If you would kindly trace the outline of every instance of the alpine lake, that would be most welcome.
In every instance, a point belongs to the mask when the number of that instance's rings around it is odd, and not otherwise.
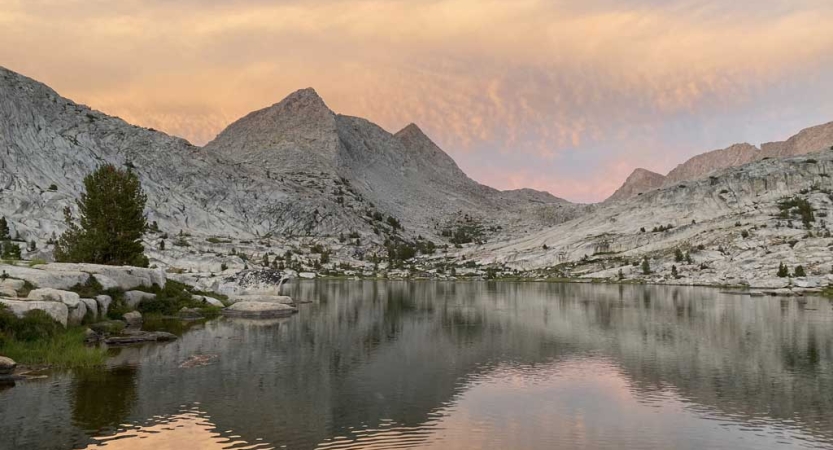
[[[286,285],[287,294],[313,303],[301,305],[299,313],[287,318],[258,320],[221,318],[202,322],[160,324],[180,337],[174,342],[111,349],[106,367],[62,372],[54,371],[0,390],[0,448],[5,449],[395,449],[758,449],[833,448],[833,307],[827,298],[749,298],[712,288],[556,283],[308,280]]]

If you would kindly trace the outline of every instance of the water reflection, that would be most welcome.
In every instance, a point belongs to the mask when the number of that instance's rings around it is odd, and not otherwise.
[[[201,424],[207,416],[218,430],[230,430],[243,441],[298,448],[418,447],[423,448],[623,448],[738,448],[825,447],[833,443],[833,370],[833,314],[828,300],[786,301],[723,295],[712,289],[529,283],[355,282],[332,281],[295,283],[291,296],[314,301],[294,317],[272,321],[217,320],[193,328],[174,343],[125,349],[110,360],[109,370],[53,377],[45,382],[26,382],[0,395],[0,448],[64,448],[97,445],[101,435],[124,436],[134,426],[155,417],[176,417],[184,405],[199,404]],[[219,355],[200,366],[182,365],[196,355]],[[42,426],[53,427],[53,433],[41,433]],[[137,437],[119,439],[127,445]]]

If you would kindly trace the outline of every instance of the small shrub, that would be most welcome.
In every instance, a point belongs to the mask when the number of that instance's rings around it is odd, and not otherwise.
[[[777,272],[777,276],[783,278],[785,278],[789,276],[789,272],[787,266],[783,263],[779,263],[779,268]]]
[[[800,265],[795,267],[794,276],[797,277],[806,277],[806,273],[804,267]]]

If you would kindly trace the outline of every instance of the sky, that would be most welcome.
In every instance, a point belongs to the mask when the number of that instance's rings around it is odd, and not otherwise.
[[[827,0],[304,0],[0,0],[0,65],[46,83],[66,97],[138,125],[155,128],[203,145],[239,116],[278,102],[296,89],[313,87],[337,113],[365,117],[393,133],[414,121],[475,180],[502,189],[533,187],[576,202],[600,201],[612,193],[637,166],[664,173],[691,156],[738,142],[759,143],[785,139],[803,128],[833,121],[833,1]]]

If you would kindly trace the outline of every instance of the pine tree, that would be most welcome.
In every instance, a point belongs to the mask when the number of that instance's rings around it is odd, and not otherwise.
[[[778,277],[784,278],[789,276],[789,272],[787,266],[783,263],[779,263],[779,268],[777,274]]]
[[[684,255],[682,251],[679,248],[675,250],[675,261],[678,262],[683,262],[684,260]]]
[[[677,265],[672,265],[671,272],[672,277],[676,279],[677,278],[679,278],[678,270],[676,266]]]
[[[11,239],[9,227],[7,221],[5,217],[0,217],[0,241],[5,240],[9,240]]]
[[[7,260],[21,260],[21,250],[19,246],[15,244],[8,240],[5,240],[0,246],[0,258]]]
[[[796,266],[794,274],[795,277],[806,277],[806,273],[804,267],[800,265],[798,266]]]
[[[85,191],[76,202],[80,213],[77,224],[69,207],[64,210],[68,229],[58,240],[55,250],[55,259],[61,262],[80,262],[113,265],[129,265],[147,267],[148,259],[144,255],[141,239],[147,228],[147,224],[144,210],[147,198],[142,189],[138,177],[130,170],[117,169],[114,165],[103,165],[84,179]]]

